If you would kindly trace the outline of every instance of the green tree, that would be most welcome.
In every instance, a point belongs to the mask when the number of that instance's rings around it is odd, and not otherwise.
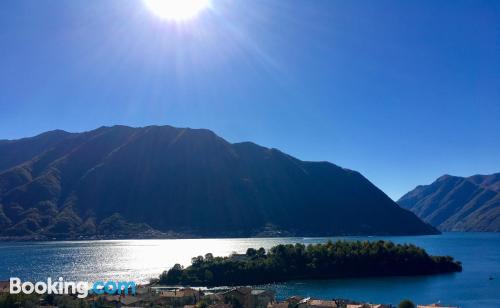
[[[411,301],[407,299],[403,300],[399,303],[398,308],[415,308],[415,304]]]
[[[253,248],[248,248],[246,252],[246,255],[250,257],[253,257],[257,255],[257,250]]]
[[[205,261],[210,262],[212,262],[214,259],[214,257],[212,253],[209,253],[205,254]]]
[[[199,256],[197,257],[193,257],[191,261],[192,265],[195,266],[202,264],[204,261],[204,260],[203,256]]]

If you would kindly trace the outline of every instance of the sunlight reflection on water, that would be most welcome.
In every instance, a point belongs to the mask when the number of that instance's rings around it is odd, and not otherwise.
[[[269,248],[279,243],[294,243],[303,239],[254,239],[194,239],[172,240],[120,240],[98,241],[54,242],[30,243],[7,243],[0,245],[0,253],[4,258],[4,266],[0,267],[2,275],[1,279],[7,279],[8,275],[16,275],[23,279],[44,279],[48,276],[55,277],[61,275],[68,279],[74,279],[92,281],[104,279],[132,279],[142,282],[147,282],[150,278],[158,276],[161,272],[177,263],[189,265],[193,256],[204,255],[209,252],[217,256],[225,256],[234,252],[243,253],[250,247],[260,247]]]

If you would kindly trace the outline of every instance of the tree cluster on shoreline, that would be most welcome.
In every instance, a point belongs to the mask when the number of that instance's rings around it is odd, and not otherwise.
[[[174,285],[178,284],[195,286],[248,285],[306,279],[321,279],[384,276],[424,275],[457,272],[462,270],[461,263],[448,256],[431,256],[423,249],[411,244],[398,244],[388,241],[342,241],[330,242],[323,244],[306,245],[300,244],[276,245],[266,252],[264,248],[257,249],[249,248],[245,255],[235,255],[227,257],[215,257],[209,253],[205,255],[192,258],[192,264],[185,268],[178,263],[160,275],[160,283]]]

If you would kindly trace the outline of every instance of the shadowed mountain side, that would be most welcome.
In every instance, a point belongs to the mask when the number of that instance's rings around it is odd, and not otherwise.
[[[442,230],[449,231],[500,231],[500,173],[489,175],[477,175],[466,178],[446,175],[441,177],[431,184],[423,186],[419,186],[404,196],[397,202],[403,207],[412,211],[424,220],[428,222]]]
[[[160,232],[185,236],[322,235],[361,234],[435,234],[435,229],[423,223],[412,213],[402,209],[360,174],[326,162],[307,162],[298,160],[275,149],[270,149],[248,142],[231,144],[208,130],[175,128],[168,126],[152,126],[141,128],[114,126],[76,134],[53,132],[17,141],[0,142],[0,164],[4,169],[0,174],[0,223],[3,236],[34,236],[67,237],[117,234],[125,236],[157,236]],[[36,145],[36,149],[25,153],[23,162],[12,158],[13,154],[26,140]],[[55,134],[49,142],[37,141],[38,138],[46,138],[48,134]]]

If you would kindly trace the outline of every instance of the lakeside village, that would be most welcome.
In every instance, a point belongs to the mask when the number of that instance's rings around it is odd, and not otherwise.
[[[228,289],[206,290],[191,288],[175,288],[156,285],[138,285],[134,295],[131,289],[129,295],[113,295],[105,294],[99,295],[90,293],[88,297],[81,299],[74,295],[58,295],[54,296],[46,295],[9,295],[9,281],[0,283],[0,307],[50,308],[55,307],[153,307],[186,308],[397,308],[409,308],[413,307],[422,308],[440,307],[445,308],[459,308],[455,306],[443,306],[439,304],[421,305],[415,305],[410,301],[402,301],[399,305],[366,303],[343,299],[336,299],[326,300],[307,297],[293,296],[281,301],[276,300],[275,292],[270,290],[247,287],[237,287]]]

